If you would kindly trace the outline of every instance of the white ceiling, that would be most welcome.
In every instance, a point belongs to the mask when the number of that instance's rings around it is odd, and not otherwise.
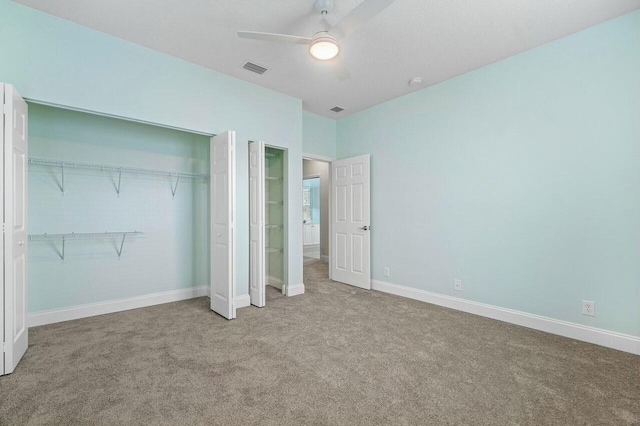
[[[281,45],[237,38],[236,30],[263,31],[311,36],[318,28],[320,19],[310,0],[18,0],[17,2],[132,42],[275,90],[302,99],[304,109],[333,118],[340,118],[371,106],[447,79],[640,8],[640,0],[398,0],[367,24],[341,43],[343,57],[352,77],[345,81],[337,80],[329,65],[312,59],[304,45]],[[363,0],[335,0],[336,6],[327,19],[334,24]],[[240,68],[248,60],[266,67],[270,70],[261,76]],[[410,78],[421,76],[425,82],[416,88],[407,86]],[[337,114],[328,110],[339,105],[346,111]]]

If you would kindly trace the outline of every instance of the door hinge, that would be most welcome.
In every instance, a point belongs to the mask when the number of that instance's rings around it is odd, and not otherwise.
[[[2,223],[2,233],[5,233],[5,223]]]

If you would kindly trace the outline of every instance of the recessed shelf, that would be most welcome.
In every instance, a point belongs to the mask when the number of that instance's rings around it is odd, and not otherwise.
[[[267,247],[266,250],[267,252],[274,253],[283,253],[283,249],[279,248],[275,248]]]
[[[281,201],[267,201],[267,204],[272,205],[283,205],[283,202]]]
[[[283,229],[283,225],[277,225],[269,224],[264,226],[266,227],[264,228],[269,229]]]
[[[60,167],[61,173],[61,178],[59,186],[63,196],[65,193],[65,168],[69,168],[86,169],[103,172],[113,172],[118,173],[118,181],[115,188],[118,196],[120,195],[121,183],[122,174],[138,174],[168,177],[172,180],[171,185],[172,195],[175,196],[180,179],[207,179],[210,175],[204,174],[170,171],[116,166],[74,162],[53,160],[34,158],[29,158],[29,164],[56,167]]]
[[[108,238],[122,237],[120,244],[120,248],[116,250],[119,260],[121,257],[126,237],[135,237],[140,236],[144,233],[137,231],[121,231],[119,232],[87,233],[78,233],[54,234],[50,234],[46,233],[42,234],[32,234],[28,236],[29,241],[62,241],[62,250],[59,255],[64,263],[65,257],[65,244],[67,240],[97,239]]]
[[[266,176],[266,180],[273,181],[281,181],[282,179],[283,178],[277,177]]]

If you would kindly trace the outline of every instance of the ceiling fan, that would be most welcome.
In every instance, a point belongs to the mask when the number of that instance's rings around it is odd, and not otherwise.
[[[342,40],[378,14],[395,0],[365,0],[333,26],[323,17],[323,29],[314,33],[311,37],[248,31],[238,31],[238,36],[242,38],[282,43],[309,45],[309,52],[314,58],[324,61],[333,60],[332,64],[338,78],[342,80],[349,78],[349,73],[339,55],[340,47],[338,40]],[[333,0],[315,0],[315,9],[324,17],[333,9]]]

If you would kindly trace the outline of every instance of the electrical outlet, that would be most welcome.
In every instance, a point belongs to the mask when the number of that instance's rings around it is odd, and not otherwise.
[[[585,315],[591,316],[595,316],[595,303],[596,302],[583,300],[582,303],[582,314]]]
[[[462,283],[460,279],[454,279],[454,290],[458,291],[462,291]]]
[[[388,267],[384,267],[384,275],[385,277],[389,277],[390,275],[390,268]]]

